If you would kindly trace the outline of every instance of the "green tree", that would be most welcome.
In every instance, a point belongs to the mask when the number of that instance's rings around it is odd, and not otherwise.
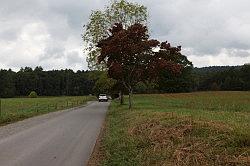
[[[129,2],[125,0],[112,0],[110,6],[107,6],[104,11],[100,10],[92,11],[92,12],[89,18],[89,22],[84,26],[84,34],[82,35],[84,43],[86,44],[85,52],[87,56],[88,67],[92,70],[102,70],[106,68],[105,61],[100,64],[97,63],[97,58],[100,54],[100,48],[96,47],[97,43],[103,39],[109,36],[108,29],[116,23],[122,23],[125,28],[126,28],[136,23],[147,24],[147,9],[145,6],[134,3]]]
[[[31,91],[29,95],[30,98],[37,98],[38,96],[36,92],[35,91]]]
[[[108,6],[103,10],[97,10],[92,12],[89,18],[89,22],[84,26],[84,33],[82,36],[85,46],[84,52],[87,54],[87,60],[89,69],[94,70],[106,70],[106,61],[103,61],[100,63],[97,62],[97,57],[100,56],[100,48],[96,47],[99,41],[109,36],[108,29],[116,23],[122,23],[124,26],[126,28],[136,23],[146,24],[148,15],[146,6],[141,5],[136,3],[132,3],[125,0],[112,0],[109,6]],[[119,93],[120,95],[120,103],[123,104],[123,92],[121,89]],[[115,87],[122,87],[122,85],[119,85]]]
[[[13,71],[9,70],[0,70],[0,97],[6,98],[9,97],[14,97],[15,95],[15,91],[16,91],[15,87],[15,83],[14,79],[15,77],[15,73]]]
[[[220,89],[219,85],[215,82],[213,82],[211,86],[211,90],[214,91],[219,91]]]
[[[243,89],[246,90],[250,90],[250,65],[249,64],[245,64],[241,69],[241,75],[243,82]]]
[[[185,92],[189,92],[193,90],[194,78],[192,74],[192,72],[193,68],[191,63],[190,61],[190,66],[185,66],[183,69],[181,74],[177,75],[175,75],[170,72],[166,70],[164,71],[160,74],[160,78],[158,81],[158,88],[160,91],[160,92],[164,93],[168,92],[173,93]],[[184,61],[188,61],[187,59]],[[183,54],[182,56],[184,56]]]
[[[93,88],[93,90],[96,96],[102,93],[110,94],[112,93],[112,89],[113,87],[116,83],[116,81],[114,79],[110,78],[107,77],[107,73],[105,71],[103,74],[102,72],[102,76],[101,74],[99,78],[95,83],[95,84]]]

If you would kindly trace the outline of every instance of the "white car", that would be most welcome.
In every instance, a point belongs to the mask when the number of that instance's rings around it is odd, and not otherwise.
[[[99,102],[107,102],[108,100],[108,98],[106,94],[100,94],[98,98]]]

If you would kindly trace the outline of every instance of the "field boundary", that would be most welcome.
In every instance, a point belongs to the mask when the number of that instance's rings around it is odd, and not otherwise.
[[[93,101],[87,101],[87,102],[82,104],[82,105],[70,108],[61,109],[52,111],[50,112],[46,112],[42,114],[38,114],[33,116],[21,119],[18,119],[8,123],[3,123],[1,124],[0,122],[0,128],[1,128],[5,126],[11,125],[15,123],[19,123],[23,121],[32,120],[35,118],[40,118],[52,115],[56,115],[57,114],[59,115],[66,112],[71,111],[75,109],[76,109],[80,108],[85,107],[93,103],[95,101],[91,100]]]

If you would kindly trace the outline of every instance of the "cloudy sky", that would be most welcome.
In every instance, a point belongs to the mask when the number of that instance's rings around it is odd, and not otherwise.
[[[108,4],[110,0],[0,0],[0,68],[17,70],[21,67],[28,66],[32,67],[41,66],[47,70],[53,69],[70,68],[76,70],[87,69],[86,57],[83,53],[83,43],[81,38],[82,30],[82,26],[87,23],[91,10],[102,9]],[[250,62],[250,12],[249,8],[250,4],[250,0],[148,0],[129,0],[147,6],[149,11],[150,31],[152,38],[156,38],[163,41],[168,41],[175,45],[182,45],[183,49],[182,53],[186,55],[193,63],[197,67],[216,65],[240,65]]]

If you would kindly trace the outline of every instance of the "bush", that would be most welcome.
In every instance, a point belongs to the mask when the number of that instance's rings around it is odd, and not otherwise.
[[[38,96],[36,92],[35,91],[31,91],[29,95],[30,98],[37,98]]]

